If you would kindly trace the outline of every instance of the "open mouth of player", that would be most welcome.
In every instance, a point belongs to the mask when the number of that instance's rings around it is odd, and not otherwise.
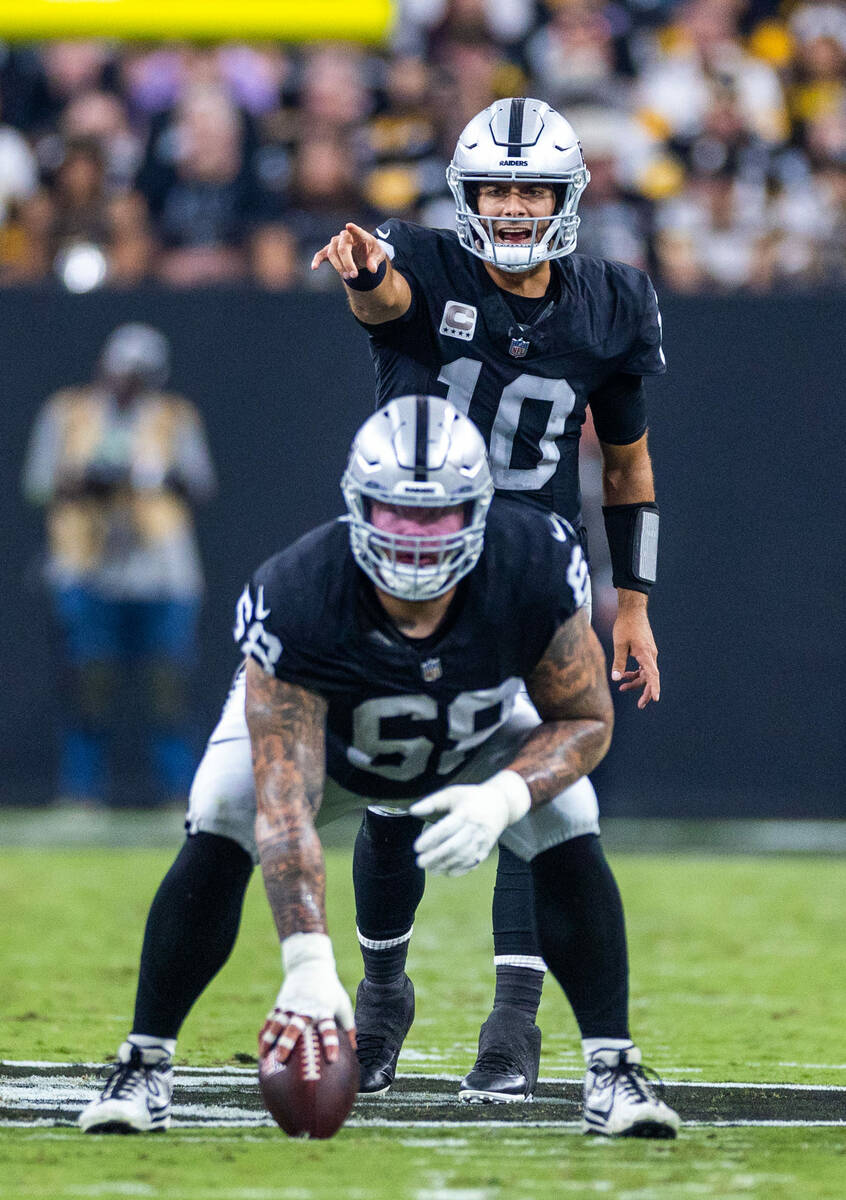
[[[423,567],[436,565],[439,557],[435,554],[417,553],[412,550],[406,550],[398,548],[395,554],[395,561],[399,564],[414,566],[423,566]]]
[[[501,244],[508,245],[527,245],[531,243],[533,239],[533,232],[531,227],[508,226],[497,228],[495,233],[496,241]]]

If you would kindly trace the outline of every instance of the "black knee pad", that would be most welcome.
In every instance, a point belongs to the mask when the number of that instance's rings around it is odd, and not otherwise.
[[[413,845],[423,828],[425,823],[421,820],[406,814],[398,815],[387,815],[367,809],[362,820],[361,831],[372,842],[375,853],[389,855],[408,853],[413,853]]]

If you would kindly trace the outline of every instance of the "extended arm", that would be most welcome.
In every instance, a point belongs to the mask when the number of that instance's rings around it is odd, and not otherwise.
[[[367,324],[378,325],[401,317],[409,310],[412,298],[410,285],[404,276],[394,268],[385,250],[376,237],[353,223],[348,223],[343,230],[314,255],[311,266],[312,271],[327,260],[343,279],[351,309],[357,318]]]
[[[246,665],[247,688],[246,713],[251,738],[257,802],[256,837],[266,891],[282,946],[285,982],[260,1034],[260,1057],[272,1053],[284,1063],[309,1021],[316,1022],[327,1059],[332,1062],[338,1056],[337,1020],[347,1031],[353,1028],[352,1006],[337,977],[325,916],[325,867],[322,847],[313,822],[321,802],[325,771],[325,700],[308,690],[280,681],[268,674],[250,658]]]
[[[618,612],[613,631],[614,657],[612,668],[612,679],[621,681],[620,690],[643,689],[637,707],[643,710],[651,700],[659,701],[660,696],[660,676],[657,664],[657,649],[647,614],[647,593],[618,586]],[[649,503],[655,500],[654,481],[646,434],[628,446],[600,442],[602,456],[603,502],[606,507]],[[626,670],[629,657],[633,657],[638,665],[637,670]]]
[[[326,702],[318,695],[270,676],[251,658],[247,662],[246,716],[251,739],[257,800],[256,837],[267,896],[281,941],[295,933],[326,933],[325,900],[325,870],[322,847],[313,822],[322,798],[325,766],[324,726]]]
[[[420,867],[451,875],[464,874],[485,859],[505,829],[534,809],[548,802],[596,766],[607,751],[613,726],[613,710],[605,676],[605,658],[583,608],[558,628],[543,657],[526,683],[542,721],[530,734],[510,766],[480,785],[452,785],[411,806],[411,813],[420,817],[447,814],[419,836],[415,844]]]

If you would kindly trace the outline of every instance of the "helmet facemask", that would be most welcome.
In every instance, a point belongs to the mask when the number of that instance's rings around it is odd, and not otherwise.
[[[451,164],[447,170],[447,180],[456,202],[456,219],[459,242],[472,254],[506,272],[526,271],[545,261],[565,256],[575,249],[580,218],[576,212],[580,197],[590,178],[587,167],[575,172],[566,180],[543,177],[528,178],[524,175],[468,175]],[[496,227],[508,221],[507,217],[481,216],[478,211],[478,195],[481,184],[502,182],[536,183],[553,188],[556,198],[556,208],[551,216],[511,218],[512,222],[531,225],[532,237],[527,243],[512,245],[496,241]]]
[[[493,491],[483,440],[473,425],[445,401],[430,397],[404,397],[374,414],[357,435],[341,486],[349,515],[351,549],[357,563],[377,587],[397,598],[414,601],[429,600],[444,595],[473,569],[482,551],[486,516]],[[432,510],[454,511],[463,518],[459,529],[431,534],[390,532],[374,523],[373,501],[410,516],[415,510],[432,515]],[[423,401],[433,429],[426,470],[415,469],[408,456],[415,434],[408,434]]]
[[[569,254],[575,249],[579,219],[577,212],[579,200],[590,178],[577,136],[567,121],[546,103],[532,98],[514,97],[496,102],[472,119],[460,135],[446,178],[455,200],[457,232],[461,245],[475,256],[506,272],[527,271],[543,262]],[[509,218],[479,215],[478,190],[484,184],[543,186],[552,189],[555,196],[554,211],[549,215],[519,218],[519,224],[531,226],[531,240],[509,244],[496,240],[497,225]]]

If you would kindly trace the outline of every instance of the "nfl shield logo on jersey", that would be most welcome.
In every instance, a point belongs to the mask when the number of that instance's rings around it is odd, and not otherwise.
[[[519,358],[525,357],[530,346],[530,341],[522,337],[512,337],[509,348],[509,353],[512,357]]]
[[[435,657],[424,660],[421,664],[421,670],[424,681],[429,682],[433,682],[439,679],[442,675],[442,666],[439,658]]]

